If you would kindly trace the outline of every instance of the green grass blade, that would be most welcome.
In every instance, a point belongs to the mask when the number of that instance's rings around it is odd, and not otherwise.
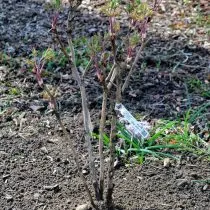
[[[139,149],[135,148],[131,148],[127,150],[130,152],[133,152],[142,153],[142,152],[146,154],[150,154],[156,157],[160,158],[160,156],[156,153],[158,152],[151,151],[147,149],[143,149],[141,148]]]
[[[175,156],[168,153],[159,152],[155,152],[158,154],[163,157],[167,157],[177,160],[178,160],[180,159]]]
[[[172,128],[172,127],[177,123],[173,121],[168,123],[163,127],[163,128],[148,139],[147,141],[149,145],[152,145],[156,139],[157,140],[162,134],[164,134],[165,131]]]
[[[198,117],[200,117],[204,111],[206,111],[207,108],[210,107],[210,103],[206,103],[208,104],[205,104],[197,108],[190,117],[189,119],[189,123],[193,123],[197,118]]]
[[[170,149],[174,149],[182,147],[180,146],[182,145],[174,144],[168,144],[164,145],[156,145],[147,147],[145,148],[149,150],[164,149],[168,149],[166,148]]]

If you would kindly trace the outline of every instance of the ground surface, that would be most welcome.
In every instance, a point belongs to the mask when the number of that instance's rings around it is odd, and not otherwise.
[[[43,49],[54,44],[48,32],[50,28],[50,15],[40,2],[31,1],[2,0],[0,4],[0,50],[16,59],[6,59],[1,56],[0,63],[0,198],[0,210],[62,210],[66,209],[72,210],[78,205],[87,202],[87,197],[84,188],[76,173],[76,168],[69,149],[62,137],[62,133],[53,116],[48,112],[47,103],[43,100],[33,75],[24,69],[25,59],[31,52],[32,47]],[[135,74],[125,95],[124,104],[134,114],[140,114],[148,119],[160,118],[173,119],[183,113],[190,107],[195,107],[209,102],[210,96],[208,76],[209,72],[209,34],[200,19],[193,18],[193,8],[184,7],[175,1],[171,0],[163,4],[159,13],[153,21],[149,36],[152,37],[145,50],[143,61],[147,63],[144,71]],[[114,181],[115,185],[114,199],[116,204],[116,209],[130,210],[185,210],[210,210],[210,187],[208,183],[192,181],[210,179],[210,164],[201,158],[188,154],[183,154],[180,162],[172,162],[169,167],[164,167],[162,162],[149,159],[142,165],[121,166],[116,169]],[[69,79],[68,69],[57,69],[58,74],[53,77],[53,81],[59,80],[62,94],[59,100],[62,110],[62,116],[71,136],[75,141],[75,146],[81,154],[81,160],[86,165],[87,155],[83,138],[81,110],[78,90],[73,80]],[[83,35],[90,36],[98,31],[102,31],[107,24],[101,16],[89,6],[89,10],[82,7],[76,19],[75,36]],[[91,114],[97,124],[98,118],[98,112],[101,102],[95,99],[101,92],[97,81],[87,77],[87,88],[90,102]],[[188,81],[201,81],[202,87],[189,86]],[[62,24],[66,17],[65,13],[60,20]],[[89,179],[89,174],[85,176]]]

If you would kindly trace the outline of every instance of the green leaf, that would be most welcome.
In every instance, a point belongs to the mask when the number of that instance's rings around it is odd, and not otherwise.
[[[55,0],[52,2],[52,6],[57,9],[60,9],[61,4],[61,0]]]
[[[170,149],[174,149],[182,147],[180,146],[182,145],[174,144],[168,144],[164,145],[158,145],[146,147],[146,149],[152,150],[159,149],[168,149],[166,148]]]
[[[147,142],[150,144],[148,145],[152,145],[155,141],[156,140],[162,135],[163,135],[165,131],[172,128],[172,127],[177,123],[173,121],[168,123],[167,123],[163,128],[148,139]]]
[[[201,116],[203,112],[207,111],[207,108],[210,107],[210,103],[206,103],[208,104],[205,104],[196,109],[190,117],[189,119],[189,123],[193,123],[197,118]]]

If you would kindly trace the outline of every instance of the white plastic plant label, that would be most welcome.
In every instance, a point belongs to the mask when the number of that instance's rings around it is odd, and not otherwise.
[[[138,138],[145,139],[149,137],[149,133],[145,127],[133,117],[131,113],[121,104],[116,104],[115,106],[115,110],[117,114],[119,120],[134,137]]]

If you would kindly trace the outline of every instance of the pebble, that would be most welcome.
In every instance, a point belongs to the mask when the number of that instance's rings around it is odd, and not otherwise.
[[[208,184],[207,184],[203,186],[203,191],[206,191],[208,188]]]
[[[3,175],[2,179],[3,177],[3,180],[5,180],[11,176],[10,174],[5,174],[7,175]]]
[[[83,169],[82,172],[85,176],[86,175],[89,173],[86,169]]]
[[[11,46],[9,46],[7,50],[9,54],[10,53],[14,53],[15,51],[15,49]]]
[[[9,154],[3,151],[0,151],[0,156],[5,156]]]
[[[46,147],[43,147],[40,149],[43,153],[48,154],[48,151]]]
[[[91,28],[87,31],[92,35],[93,35],[97,32],[97,28]]]
[[[139,183],[142,179],[143,181],[143,177],[139,176],[137,176],[137,180]]]
[[[37,200],[39,199],[40,195],[39,193],[35,193],[34,195],[34,199]]]
[[[53,185],[50,185],[49,186],[47,185],[42,187],[46,190],[52,190],[60,188],[59,187],[59,185],[57,184]]]
[[[13,201],[13,197],[11,195],[7,194],[6,193],[5,197],[7,201]]]
[[[165,158],[163,162],[164,162],[163,166],[164,164],[164,167],[169,167],[171,163],[170,158]]]
[[[76,210],[88,210],[90,206],[88,203],[86,204],[80,205],[76,207]]]
[[[177,186],[179,187],[183,187],[187,185],[188,185],[188,181],[185,179],[180,179],[182,180],[178,180]]]

